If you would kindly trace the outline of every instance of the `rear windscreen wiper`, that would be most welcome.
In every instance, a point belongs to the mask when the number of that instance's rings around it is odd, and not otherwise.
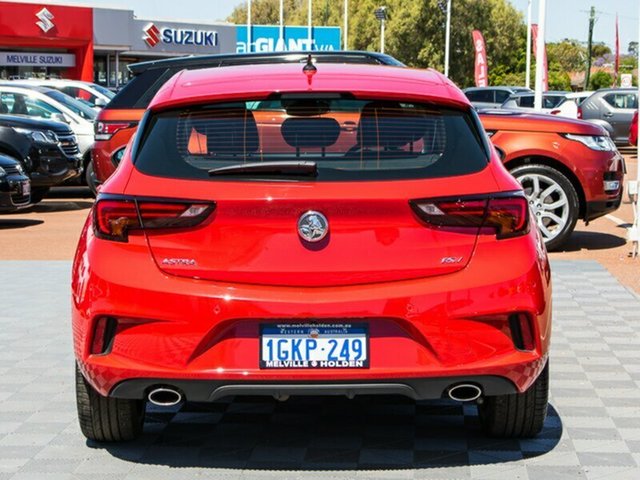
[[[209,176],[238,175],[249,175],[253,174],[266,175],[294,175],[317,176],[318,172],[317,163],[312,161],[280,161],[276,162],[257,162],[240,164],[223,167],[214,168],[208,171]]]

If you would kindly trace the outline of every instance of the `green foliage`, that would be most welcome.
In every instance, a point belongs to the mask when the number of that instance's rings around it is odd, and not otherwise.
[[[547,52],[549,68],[555,70],[568,72],[584,70],[586,62],[587,49],[576,40],[566,39],[559,42],[553,42],[547,43]]]
[[[608,73],[603,71],[599,71],[591,75],[589,83],[589,90],[597,90],[601,88],[607,88],[612,86],[613,80],[612,76]]]
[[[638,41],[630,41],[628,45],[628,54],[633,56],[637,57],[638,51]]]
[[[551,71],[551,69],[548,73],[548,91],[561,90],[571,90],[571,80],[568,74],[564,71]]]
[[[597,58],[602,57],[607,54],[611,54],[612,52],[610,47],[605,44],[601,42],[597,42],[599,43],[594,43],[592,46],[591,54],[592,58]]]

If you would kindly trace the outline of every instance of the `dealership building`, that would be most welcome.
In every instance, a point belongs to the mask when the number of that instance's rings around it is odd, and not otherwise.
[[[237,52],[237,35],[235,25],[224,23],[192,23],[136,18],[132,10],[82,7],[51,3],[11,2],[0,1],[0,79],[46,76],[93,81],[113,88],[127,81],[129,73],[126,67],[129,63],[175,56],[227,53]]]

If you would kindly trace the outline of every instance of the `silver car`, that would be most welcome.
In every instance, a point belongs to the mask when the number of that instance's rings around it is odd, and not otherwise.
[[[634,113],[638,108],[637,90],[634,88],[614,88],[610,89],[602,89],[595,92],[580,105],[581,118],[588,121],[599,124],[607,130],[616,144],[625,145],[629,143],[629,129]]]
[[[497,108],[508,98],[514,93],[525,92],[531,92],[531,90],[525,87],[513,86],[494,86],[492,87],[472,87],[464,89],[463,91],[469,100],[477,109],[484,108]]]

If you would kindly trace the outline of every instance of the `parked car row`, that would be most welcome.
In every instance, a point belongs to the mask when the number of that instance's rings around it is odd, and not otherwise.
[[[66,124],[73,133],[81,161],[83,174],[70,179],[66,183],[79,184],[87,184],[95,193],[95,185],[91,161],[91,151],[94,141],[94,122],[97,114],[101,107],[107,104],[115,94],[109,90],[94,84],[84,82],[68,80],[52,80],[30,79],[5,81],[0,82],[0,114],[5,114],[36,119],[53,120]]]
[[[623,145],[630,143],[629,134],[629,129],[634,113],[638,108],[637,89],[627,88],[609,88],[596,91],[578,92],[574,93],[549,91],[543,94],[542,112],[566,117],[580,119],[600,125],[605,129],[616,144]],[[476,108],[492,107],[510,110],[534,110],[534,93],[522,87],[499,87],[468,88],[463,91]],[[497,101],[503,99],[506,92],[512,92],[503,102]],[[496,99],[493,103],[486,101],[492,97]]]

